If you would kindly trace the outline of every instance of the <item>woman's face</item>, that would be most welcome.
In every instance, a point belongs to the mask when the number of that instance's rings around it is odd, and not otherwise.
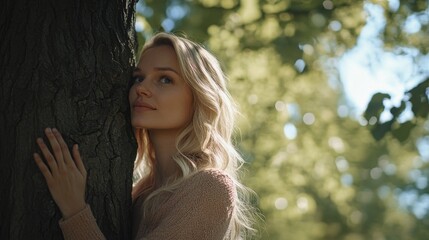
[[[153,47],[148,49],[142,53],[140,60],[133,74],[134,83],[131,88],[129,94],[129,99],[131,110],[131,123],[134,128],[145,128],[149,130],[167,130],[176,131],[180,130],[184,127],[191,121],[193,109],[192,108],[193,96],[190,88],[183,78],[175,52],[171,46],[164,45]]]

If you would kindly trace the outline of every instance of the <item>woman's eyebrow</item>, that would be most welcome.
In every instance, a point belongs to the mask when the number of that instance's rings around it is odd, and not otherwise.
[[[158,70],[159,71],[171,71],[175,73],[180,76],[180,74],[175,69],[168,67],[155,67],[154,69]]]
[[[178,71],[170,67],[154,67],[155,70],[160,71],[171,71],[180,76],[180,75]],[[133,69],[133,73],[138,73],[142,71],[140,68],[136,67]]]

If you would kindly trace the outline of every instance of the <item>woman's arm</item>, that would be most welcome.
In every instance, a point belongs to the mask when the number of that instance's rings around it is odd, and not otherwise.
[[[38,137],[37,142],[46,161],[46,164],[38,153],[34,153],[34,159],[45,179],[52,197],[62,213],[63,219],[59,222],[65,239],[84,239],[81,237],[73,237],[87,235],[89,239],[105,239],[98,227],[90,209],[85,202],[85,192],[87,173],[82,161],[77,144],[73,145],[72,156],[69,150],[59,131],[53,127],[53,129],[47,128],[45,132],[52,149],[52,154],[42,139]],[[99,236],[99,238],[94,238],[94,236]],[[75,225],[78,223],[86,223],[82,224]]]

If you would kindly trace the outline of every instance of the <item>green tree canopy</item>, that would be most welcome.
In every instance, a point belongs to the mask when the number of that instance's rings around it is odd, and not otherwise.
[[[317,0],[313,1],[283,0],[232,0],[156,1],[140,1],[136,10],[141,14],[137,17],[137,26],[141,32],[139,36],[141,44],[149,36],[160,29],[184,34],[202,43],[220,59],[230,80],[229,88],[240,107],[242,115],[239,120],[239,130],[236,135],[237,145],[248,163],[246,167],[245,183],[255,190],[259,196],[258,205],[266,218],[260,227],[262,239],[424,239],[429,238],[427,206],[423,204],[428,200],[428,158],[419,151],[417,141],[429,142],[427,123],[427,83],[423,82],[412,89],[403,104],[412,103],[413,119],[394,127],[375,130],[380,124],[379,115],[386,107],[382,104],[389,98],[388,94],[376,94],[368,106],[365,116],[368,122],[373,116],[377,120],[365,125],[351,114],[352,109],[346,103],[336,64],[344,53],[354,47],[368,17],[363,1],[343,0]],[[400,45],[411,46],[426,54],[428,45],[427,23],[422,25],[420,31],[409,34],[402,30],[403,23],[412,14],[427,14],[427,1],[400,1],[396,10],[385,1],[373,1],[385,9],[386,26],[381,38],[386,51]],[[389,109],[397,117],[404,109],[403,105]]]

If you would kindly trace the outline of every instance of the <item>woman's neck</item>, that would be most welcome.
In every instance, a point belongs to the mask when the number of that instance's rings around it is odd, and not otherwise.
[[[173,157],[177,152],[176,143],[177,133],[169,131],[157,130],[150,130],[149,133],[149,138],[153,145],[155,151],[156,167],[157,174],[156,178],[159,179],[163,185],[169,178],[174,176],[178,174],[178,165],[174,162]]]

